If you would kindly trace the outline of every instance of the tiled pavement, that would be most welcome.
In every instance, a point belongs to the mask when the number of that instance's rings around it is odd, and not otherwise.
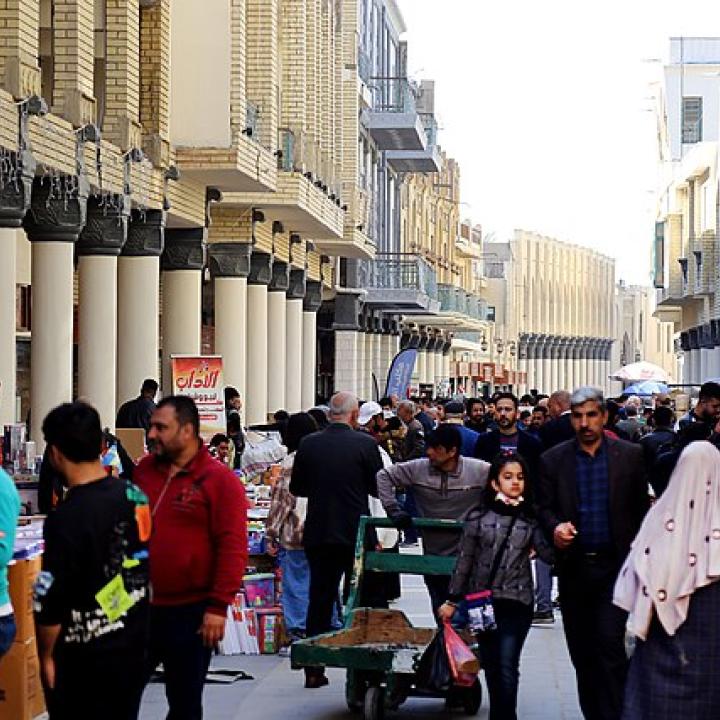
[[[303,674],[289,670],[289,661],[275,656],[258,657],[218,657],[213,662],[214,667],[243,669],[255,677],[253,681],[239,681],[231,685],[211,685],[206,687],[204,702],[206,720],[345,720],[358,717],[347,712],[344,699],[344,672],[329,670],[330,686],[317,690],[306,690],[302,688]],[[581,720],[575,692],[574,676],[567,653],[560,624],[556,622],[554,626],[533,627],[525,646],[522,660],[518,717],[522,720]],[[403,598],[396,606],[406,612],[416,625],[429,625],[432,619],[426,593],[421,578],[407,577],[403,579]],[[436,718],[463,717],[463,714],[446,714],[442,701],[411,699],[392,717],[398,720],[411,717]],[[152,685],[146,690],[140,720],[163,720],[166,712],[162,685]],[[487,704],[486,700],[477,718],[487,719]]]

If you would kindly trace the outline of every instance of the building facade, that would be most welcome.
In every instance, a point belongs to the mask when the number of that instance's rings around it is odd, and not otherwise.
[[[657,207],[654,242],[654,283],[657,290],[657,318],[673,324],[682,365],[677,381],[689,385],[698,385],[708,379],[720,377],[720,278],[717,230],[718,184],[718,102],[720,98],[720,38],[673,38],[670,42],[670,61],[666,67],[658,99],[659,157]]]
[[[653,288],[640,286],[627,285],[620,280],[616,289],[614,313],[614,336],[617,341],[613,344],[611,367],[615,369],[635,362],[646,361],[663,368],[675,382],[680,376],[678,359],[675,347],[673,323],[659,320],[655,315],[656,305],[655,292]],[[611,390],[612,394],[621,394],[624,385],[619,382],[611,382]]]
[[[506,306],[496,309],[496,322],[505,338],[517,338],[518,370],[526,381],[517,389],[522,393],[535,389],[545,394],[558,389],[570,389],[584,385],[594,385],[608,392],[612,345],[614,340],[613,314],[615,278],[615,260],[592,250],[569,244],[531,232],[518,230],[511,241],[503,247],[490,244],[486,249],[497,254],[497,270],[488,271],[488,276],[503,273],[507,287],[503,295],[497,294],[496,304],[505,299]]]

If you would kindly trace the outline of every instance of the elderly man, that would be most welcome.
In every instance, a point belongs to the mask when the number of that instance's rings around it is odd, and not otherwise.
[[[294,496],[308,498],[303,542],[310,569],[309,607],[306,626],[308,637],[330,631],[333,607],[341,580],[344,575],[347,587],[352,573],[355,546],[360,517],[370,514],[368,496],[377,496],[375,476],[383,466],[377,443],[370,434],[354,431],[358,427],[359,409],[357,397],[350,392],[339,392],[330,400],[329,427],[306,437],[301,442],[294,461],[290,490]],[[329,684],[323,669],[307,668],[305,687],[316,688]]]
[[[627,666],[624,644],[626,614],[612,603],[612,593],[617,575],[649,507],[649,500],[643,453],[640,446],[606,437],[604,432],[607,416],[605,400],[601,391],[585,386],[571,396],[571,421],[577,437],[558,445],[542,455],[540,478],[537,495],[540,521],[558,550],[557,568],[563,624],[569,651],[576,673],[580,704],[586,720],[616,720],[620,717]]]
[[[415,403],[409,400],[406,400],[399,403],[397,410],[397,415],[404,425],[406,432],[404,440],[400,446],[395,460],[400,461],[406,461],[419,458],[424,455],[425,445],[425,432],[423,426],[416,417],[417,409]]]
[[[570,393],[566,390],[559,390],[552,393],[548,400],[547,408],[550,419],[539,428],[539,436],[545,450],[549,449],[574,437],[575,433],[572,427],[570,415]]]

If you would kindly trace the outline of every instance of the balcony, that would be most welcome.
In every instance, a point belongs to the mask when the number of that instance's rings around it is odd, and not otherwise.
[[[258,192],[275,190],[275,180],[274,159],[269,150],[260,144],[261,134],[261,117],[257,106],[250,102],[246,102],[244,127],[237,133],[228,147],[204,146],[177,146],[177,162],[184,176],[202,185],[216,187],[223,191],[232,192]]]
[[[462,288],[448,284],[438,284],[438,296],[440,303],[440,312],[437,318],[432,319],[434,323],[447,329],[471,331],[477,332],[484,329],[486,322],[486,305],[484,300],[479,297],[468,292]]]
[[[370,82],[373,98],[373,108],[363,112],[363,123],[381,151],[425,151],[427,147],[427,134],[417,110],[415,89],[406,78],[394,77],[372,77]]]
[[[357,187],[352,183],[344,183],[342,191],[343,202],[347,204],[348,210],[345,214],[344,229],[342,239],[315,240],[316,247],[322,254],[366,260],[370,260],[375,257],[376,247],[373,237],[374,200],[372,194]]]
[[[436,120],[432,114],[424,113],[420,115],[426,139],[426,148],[418,150],[388,150],[387,155],[388,164],[397,172],[418,173],[436,173],[442,170],[442,161],[437,144],[437,138],[438,128]]]
[[[296,232],[313,239],[318,249],[324,240],[338,241],[344,237],[344,213],[332,166],[317,150],[302,133],[296,133],[289,129],[280,129],[278,138],[277,177],[276,192],[254,193],[227,193],[222,201],[227,205],[250,207],[267,212],[272,219],[280,221],[288,232]]]
[[[437,284],[435,271],[421,256],[408,253],[381,253],[372,261],[359,262],[358,275],[358,286],[367,290],[366,304],[394,312],[410,312],[421,315],[437,313],[440,306],[437,297]]]

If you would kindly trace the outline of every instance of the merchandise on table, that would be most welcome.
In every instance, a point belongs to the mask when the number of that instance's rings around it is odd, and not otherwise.
[[[255,608],[266,608],[275,606],[275,574],[264,573],[263,574],[249,575],[244,576],[243,583],[248,606]]]
[[[280,651],[280,643],[283,632],[283,616],[281,607],[272,608],[256,609],[255,613],[257,621],[257,633],[259,648],[261,654],[274,654]]]

